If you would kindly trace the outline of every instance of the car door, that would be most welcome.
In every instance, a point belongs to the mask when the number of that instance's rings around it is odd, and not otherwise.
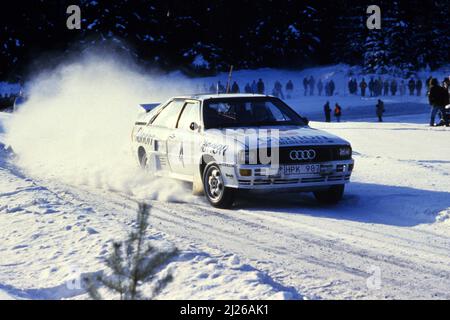
[[[188,100],[184,106],[177,124],[177,128],[175,132],[175,136],[170,139],[169,142],[171,146],[170,148],[173,152],[169,159],[169,161],[176,172],[185,175],[192,176],[196,165],[198,165],[196,155],[198,147],[198,134],[200,123],[200,101]]]
[[[184,100],[174,100],[162,109],[151,123],[154,134],[154,149],[156,169],[158,170],[171,171],[175,172],[172,167],[169,159],[174,151],[172,142],[175,137],[175,132],[180,113],[185,103]]]

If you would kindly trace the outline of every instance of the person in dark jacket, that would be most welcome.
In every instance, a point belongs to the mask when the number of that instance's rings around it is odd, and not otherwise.
[[[286,91],[287,99],[291,99],[294,88],[294,85],[292,81],[290,79],[286,85]]]
[[[374,92],[375,96],[381,96],[382,91],[383,83],[381,78],[379,78],[375,80],[374,87]]]
[[[334,111],[334,116],[336,117],[336,121],[339,122],[340,122],[340,121],[342,114],[342,109],[338,103],[336,103]]]
[[[240,89],[239,86],[236,81],[234,81],[231,88],[231,92],[234,93],[240,93]]]
[[[391,82],[390,87],[391,92],[392,96],[395,96],[397,92],[398,86],[397,82],[394,78]]]
[[[414,94],[416,82],[415,83],[414,79],[411,78],[408,83],[409,93],[410,91],[410,96],[413,96]]]
[[[433,78],[431,82],[430,90],[428,95],[429,103],[432,107],[430,121],[430,126],[435,126],[435,118],[438,112],[441,112],[443,122],[448,128],[449,124],[449,120],[446,114],[445,110],[445,106],[449,104],[449,95],[448,91],[444,88],[440,86],[437,79]]]
[[[319,96],[321,96],[324,88],[324,85],[321,79],[319,79],[317,86]]]
[[[348,89],[350,94],[353,94],[353,78],[350,78],[349,82],[348,83]]]
[[[421,93],[423,85],[422,81],[419,78],[416,82],[416,88],[417,96],[421,96],[422,93]]]
[[[330,80],[329,84],[330,86],[330,96],[333,96],[334,94],[335,88],[335,84],[333,80]]]
[[[264,83],[261,78],[258,81],[256,87],[257,85],[257,93],[260,94],[264,94],[265,92],[265,87]]]
[[[252,90],[251,85],[248,83],[247,83],[244,89],[245,91],[245,93],[253,93]]]
[[[378,99],[378,102],[376,106],[376,113],[379,122],[383,122],[382,116],[385,111],[384,106],[384,102],[380,99]]]
[[[276,81],[274,85],[275,90],[278,92],[278,97],[279,97],[284,100],[283,87],[280,81]]]
[[[257,82],[254,80],[253,79],[251,86],[252,93],[255,94],[257,93]]]
[[[303,80],[304,94],[304,96],[307,96],[309,81],[307,77],[306,76]]]
[[[361,84],[360,82],[361,96],[364,97],[365,97],[366,94],[367,84],[365,81],[365,80],[363,77]]]
[[[331,122],[331,110],[329,101],[328,100],[324,106],[325,121],[327,122]]]

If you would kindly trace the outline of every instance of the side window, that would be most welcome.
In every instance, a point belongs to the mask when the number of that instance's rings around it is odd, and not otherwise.
[[[152,125],[154,125],[169,128],[175,128],[179,115],[180,112],[184,104],[184,101],[180,100],[175,100],[167,105],[159,114],[156,118],[152,123]]]
[[[195,123],[200,124],[200,107],[198,103],[187,103],[182,113],[178,123],[178,128],[185,129],[189,129],[192,122],[197,122]]]

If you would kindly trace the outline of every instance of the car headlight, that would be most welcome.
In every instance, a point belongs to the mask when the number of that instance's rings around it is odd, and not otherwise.
[[[352,155],[352,148],[350,146],[346,146],[344,147],[340,147],[339,150],[339,156],[342,158],[350,158]]]

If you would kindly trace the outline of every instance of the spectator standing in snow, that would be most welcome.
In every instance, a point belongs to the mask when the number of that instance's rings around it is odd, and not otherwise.
[[[378,87],[379,81],[378,79],[374,79],[373,88],[373,97],[376,97],[378,94]]]
[[[327,122],[331,122],[331,110],[329,101],[328,100],[324,106],[325,121]]]
[[[257,92],[257,84],[255,80],[252,81],[251,89],[253,94],[256,94]]]
[[[303,80],[304,94],[304,96],[307,96],[309,81],[307,77],[306,76]]]
[[[225,93],[226,89],[225,88],[221,82],[222,81],[218,81],[217,86],[217,92],[220,93]]]
[[[374,95],[374,79],[372,76],[371,78],[368,85],[370,94],[370,97],[373,97]]]
[[[236,81],[234,81],[231,88],[231,92],[234,93],[240,93],[240,89],[239,86]]]
[[[411,78],[408,83],[409,93],[410,91],[410,96],[413,96],[414,95],[415,87],[416,83],[415,83],[414,79]]]
[[[379,122],[383,122],[382,116],[385,111],[384,106],[384,102],[380,99],[378,99],[378,102],[376,106],[376,113]]]
[[[293,82],[290,79],[286,85],[286,91],[287,99],[291,99],[292,97],[292,95],[294,88]]]
[[[322,81],[323,80],[319,79],[317,86],[319,96],[321,96],[323,91],[324,86]]]
[[[264,83],[261,78],[260,78],[257,83],[257,93],[260,94],[264,94],[265,92],[265,87]]]
[[[442,116],[443,122],[448,128],[449,124],[449,120],[446,114],[445,110],[445,106],[449,104],[449,97],[448,90],[440,86],[437,79],[433,78],[431,81],[430,90],[428,95],[429,101],[430,106],[431,105],[432,109],[430,119],[430,126],[435,126],[435,118],[438,112],[441,112]]]
[[[362,97],[365,97],[366,93],[367,83],[366,83],[364,78],[363,78],[360,84],[361,94]]]
[[[358,88],[358,84],[357,79],[353,79],[352,88],[352,93],[355,95],[357,95]],[[367,82],[366,84],[366,89],[367,87]]]
[[[399,92],[400,90],[400,95],[403,96],[405,95],[406,91],[406,85],[404,80],[401,80],[400,87]]]
[[[282,99],[284,100],[283,87],[280,81],[276,81],[274,86],[277,92],[278,92],[278,96]]]
[[[350,94],[353,94],[353,78],[350,78],[349,82],[348,83],[348,89]]]
[[[421,93],[423,85],[422,81],[419,78],[416,82],[416,88],[417,96],[421,96]]]
[[[334,116],[336,117],[336,121],[339,122],[340,122],[340,121],[342,114],[342,109],[338,103],[336,103],[334,111]]]
[[[252,89],[249,83],[248,82],[244,88],[245,93],[253,93],[252,90]]]
[[[313,96],[314,94],[315,84],[315,80],[313,76],[311,76],[309,80],[310,91],[310,95]]]
[[[397,92],[398,87],[397,82],[394,78],[391,82],[390,87],[391,92],[392,96],[395,96]]]
[[[331,80],[330,83],[330,95],[333,96],[334,94],[335,88],[335,84],[333,80]]]
[[[212,83],[209,89],[210,93],[216,93],[217,91],[217,89],[215,85],[213,84]]]
[[[389,82],[387,78],[384,82],[383,86],[384,90],[384,94],[382,95],[387,96],[389,95]]]

